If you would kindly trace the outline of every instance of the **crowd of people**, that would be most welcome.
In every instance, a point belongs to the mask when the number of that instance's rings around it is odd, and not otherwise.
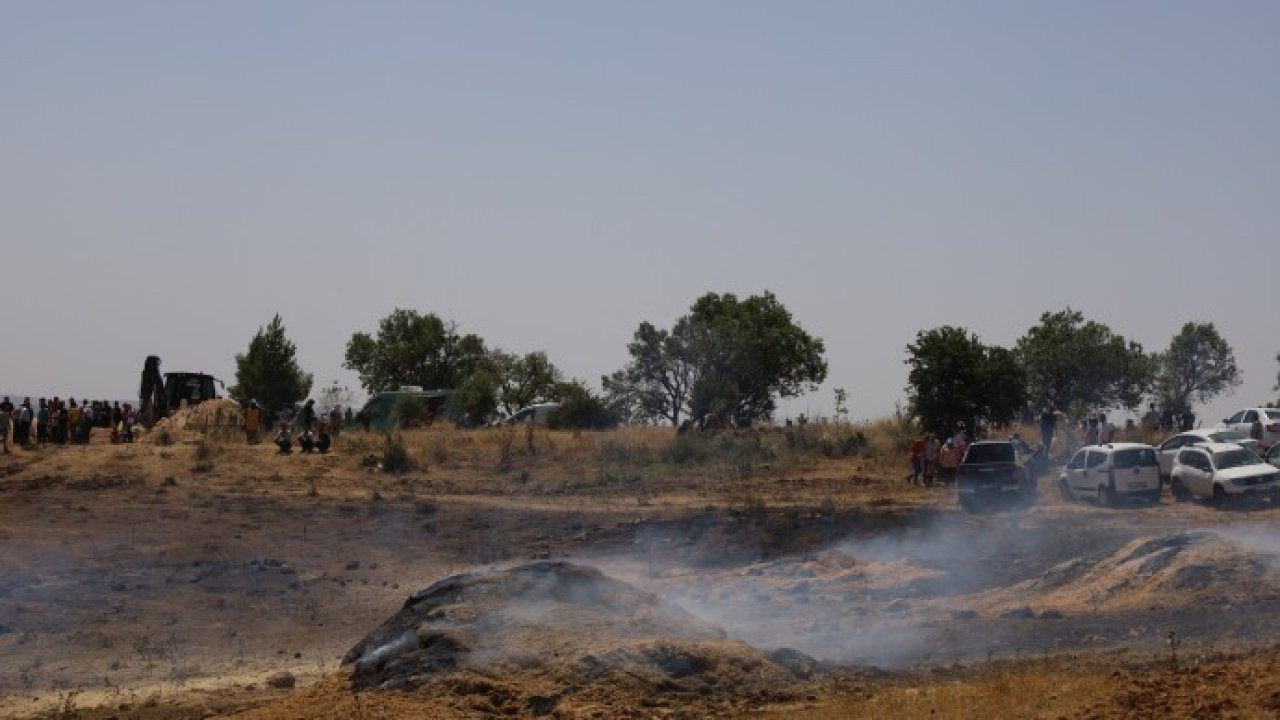
[[[314,400],[308,399],[296,414],[287,410],[282,412],[276,420],[274,442],[280,454],[291,454],[295,445],[304,453],[327,453],[333,443],[333,439],[340,434],[344,426],[352,423],[354,418],[351,408],[334,407],[324,416],[317,414]],[[262,428],[262,412],[255,402],[251,401],[245,412],[245,429],[248,441],[256,443]]]
[[[0,436],[5,454],[10,453],[10,444],[27,447],[49,444],[88,444],[93,428],[110,429],[112,442],[132,442],[136,416],[132,404],[126,403],[70,398],[65,401],[56,396],[50,399],[39,398],[34,406],[29,396],[16,405],[6,396],[0,403]]]

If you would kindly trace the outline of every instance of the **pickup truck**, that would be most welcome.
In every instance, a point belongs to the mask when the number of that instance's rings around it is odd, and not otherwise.
[[[1035,477],[1027,470],[1028,457],[1019,451],[1017,444],[1011,441],[979,441],[970,446],[958,469],[955,483],[959,507],[968,512],[975,512],[988,506],[1026,506],[1034,502],[1036,490]]]

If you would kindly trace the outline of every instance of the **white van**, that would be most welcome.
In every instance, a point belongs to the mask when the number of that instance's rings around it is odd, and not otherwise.
[[[1156,449],[1150,445],[1139,443],[1112,443],[1104,445],[1091,445],[1079,449],[1065,467],[1059,477],[1059,488],[1064,500],[1073,500],[1083,496],[1093,498],[1101,505],[1114,506],[1123,497],[1141,498],[1153,502],[1159,502],[1161,494],[1161,481]]]

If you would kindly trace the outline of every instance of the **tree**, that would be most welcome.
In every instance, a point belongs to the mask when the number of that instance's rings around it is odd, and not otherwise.
[[[1026,375],[1013,352],[1005,348],[985,345],[972,332],[953,326],[944,326],[930,330],[917,332],[915,341],[907,346],[908,384],[907,388],[911,414],[925,427],[947,433],[963,420],[971,429],[978,423],[1000,424],[1016,416],[1026,406]]]
[[[545,352],[537,351],[521,356],[495,349],[490,354],[490,363],[494,372],[496,404],[506,415],[510,415],[525,407],[536,403],[549,401],[554,398],[557,385],[562,381],[561,372],[549,359]]]
[[[740,300],[733,294],[708,293],[698,299],[668,332],[642,321],[628,347],[632,360],[625,368],[602,379],[608,397],[638,418],[668,420],[677,426],[683,414],[697,418],[710,413],[722,418],[733,417],[744,423],[771,417],[778,397],[791,397],[814,389],[825,379],[827,370],[822,339],[814,338],[793,322],[790,314],[771,292]]]
[[[1103,324],[1085,320],[1082,313],[1068,308],[1058,313],[1043,313],[1038,324],[1030,329],[1016,344],[1017,359],[1026,372],[1030,399],[1038,404],[1051,404],[1063,409],[1082,406],[1086,408],[1138,407],[1149,385],[1153,369],[1151,360],[1139,344],[1128,341]]]
[[[251,340],[246,353],[236,355],[236,383],[229,391],[233,398],[242,403],[255,399],[270,417],[284,408],[291,408],[309,394],[313,380],[312,375],[302,371],[296,361],[296,345],[285,336],[285,325],[277,313],[265,328],[261,327]]]
[[[1161,408],[1177,413],[1189,411],[1193,403],[1204,404],[1241,384],[1240,372],[1235,361],[1233,350],[1212,323],[1187,322],[1172,340],[1169,348],[1152,359],[1155,371],[1152,383],[1152,394]]]
[[[475,334],[460,335],[454,323],[444,321],[433,313],[422,315],[415,311],[398,308],[380,322],[376,338],[362,332],[354,333],[346,347],[344,367],[356,371],[363,386],[370,394],[409,385],[432,389],[452,389],[460,387],[487,358],[483,340]]]
[[[628,420],[669,420],[673,426],[679,425],[682,414],[690,412],[688,406],[692,388],[698,376],[699,367],[690,346],[690,321],[683,317],[670,332],[659,329],[648,322],[641,323],[627,349],[633,360],[623,369],[602,378],[602,385],[607,396],[613,404],[622,409]]]

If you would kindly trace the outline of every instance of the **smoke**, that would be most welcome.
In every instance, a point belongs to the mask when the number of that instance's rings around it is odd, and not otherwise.
[[[670,529],[640,535],[635,554],[596,560],[601,569],[655,592],[698,617],[724,628],[730,636],[766,650],[788,647],[832,663],[886,667],[1033,654],[1070,648],[1154,644],[1170,629],[1195,633],[1183,625],[1200,611],[1193,606],[1181,607],[1179,597],[1153,598],[1169,607],[1135,615],[1131,605],[1108,607],[1108,594],[1073,599],[1071,586],[1051,583],[1069,566],[1076,574],[1097,566],[1099,573],[1120,567],[1113,587],[1124,590],[1126,603],[1151,579],[1140,563],[1126,564],[1120,549],[1137,538],[1166,539],[1167,525],[1143,528],[1151,519],[1135,522],[1117,515],[1035,512],[988,515],[941,514],[923,522],[821,544],[808,551],[783,557],[736,562],[734,549],[724,550],[725,563],[706,563],[711,550]],[[1247,565],[1250,553],[1262,554],[1280,568],[1280,533],[1266,527],[1214,528],[1209,531],[1230,544],[1212,551],[1225,554],[1223,561]],[[1242,573],[1202,573],[1198,566],[1187,568],[1178,578],[1207,577],[1209,582],[1234,582]],[[1056,607],[1031,609],[1036,590],[1019,595],[1022,587],[1052,589]],[[1242,603],[1250,602],[1246,588],[1209,588]],[[1203,563],[1205,551],[1197,544],[1180,562]],[[1204,631],[1236,632],[1234,628],[1201,626]],[[1185,593],[1203,591],[1187,585]]]

